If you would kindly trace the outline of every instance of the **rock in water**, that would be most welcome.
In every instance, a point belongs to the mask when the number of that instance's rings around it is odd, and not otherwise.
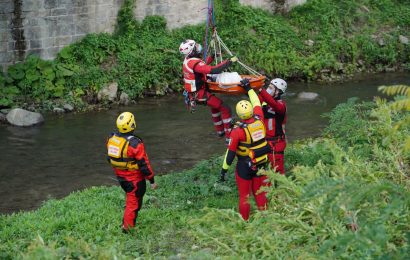
[[[13,109],[8,113],[6,117],[8,122],[13,125],[18,126],[30,126],[42,123],[44,120],[43,116],[40,113],[32,112],[22,109],[18,108],[14,108],[16,109]]]
[[[312,92],[300,92],[297,97],[298,99],[303,100],[314,100],[320,96],[316,93]]]

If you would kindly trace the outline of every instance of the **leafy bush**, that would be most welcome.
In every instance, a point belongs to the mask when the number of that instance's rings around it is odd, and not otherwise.
[[[394,124],[403,117],[403,113],[390,117],[393,113],[387,104],[379,103],[373,104],[365,103],[359,104],[353,99],[346,104],[340,105],[330,115],[331,122],[326,134],[331,138],[323,138],[297,143],[287,150],[285,155],[292,179],[272,173],[268,173],[272,181],[276,183],[275,188],[268,189],[270,201],[268,212],[257,212],[249,223],[244,223],[232,210],[206,209],[204,217],[190,221],[193,232],[204,247],[210,247],[214,256],[247,258],[276,258],[280,259],[295,258],[322,259],[337,258],[372,259],[376,258],[403,259],[408,258],[410,221],[410,181],[410,155],[404,153],[404,141],[409,132],[409,127],[393,132]],[[349,114],[339,124],[340,114],[353,112],[365,118],[359,118],[359,138],[352,138],[357,131],[348,131],[352,124],[342,127],[349,119]],[[369,153],[362,153],[369,146],[361,140],[362,132],[368,132],[368,143],[372,144],[373,151]]]
[[[35,56],[31,56],[23,63],[19,63],[8,68],[7,75],[3,78],[1,76],[2,92],[2,106],[11,105],[13,102],[20,101],[26,102],[27,101],[33,100],[38,103],[49,99],[62,98],[66,91],[66,81],[77,72],[79,71],[79,67],[76,65],[60,64],[55,62],[42,60]]]

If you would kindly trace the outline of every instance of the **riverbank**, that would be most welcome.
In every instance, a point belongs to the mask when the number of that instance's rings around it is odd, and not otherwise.
[[[409,154],[404,151],[405,140],[410,134],[409,125],[394,126],[409,115],[404,112],[393,112],[389,105],[381,102],[360,103],[352,100],[340,105],[329,114],[330,124],[322,137],[294,143],[286,151],[287,177],[268,173],[276,188],[269,188],[270,208],[264,212],[256,212],[254,207],[249,223],[243,222],[236,210],[237,195],[231,166],[228,183],[217,183],[222,158],[214,158],[200,163],[191,170],[157,178],[159,190],[148,190],[138,221],[136,231],[128,235],[122,234],[119,227],[122,215],[124,194],[119,187],[93,187],[81,192],[76,192],[64,199],[47,201],[39,210],[0,216],[0,255],[2,259],[29,258],[118,258],[129,259],[139,257],[149,258],[166,257],[211,259],[216,257],[255,258],[380,258],[407,259],[409,247],[410,212]]]
[[[219,35],[241,60],[270,77],[282,77],[288,80],[321,81],[330,81],[341,80],[357,73],[367,72],[408,70],[410,49],[408,42],[410,4],[406,2],[390,0],[376,2],[364,0],[326,1],[313,0],[296,8],[286,15],[270,14],[262,10],[240,5],[237,1],[216,1],[216,16]],[[134,1],[129,0],[125,2],[118,19],[118,31],[114,34],[91,34],[80,41],[63,49],[59,54],[55,61],[44,61],[34,57],[29,57],[26,62],[11,66],[5,75],[0,75],[0,107],[18,106],[51,111],[61,103],[68,103],[79,111],[89,109],[89,105],[97,103],[97,94],[103,88],[113,82],[118,83],[118,97],[123,94],[133,100],[148,94],[160,95],[181,90],[181,62],[183,58],[178,51],[179,43],[189,37],[201,42],[205,29],[205,25],[191,26],[171,31],[167,30],[164,18],[155,16],[146,17],[141,23],[133,19],[132,8]],[[233,66],[233,70],[243,72],[239,66]]]

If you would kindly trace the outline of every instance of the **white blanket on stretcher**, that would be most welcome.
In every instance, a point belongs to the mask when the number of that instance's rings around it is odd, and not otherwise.
[[[217,75],[216,79],[216,83],[217,82],[221,84],[230,84],[239,83],[242,79],[240,75],[236,72],[224,72],[222,73]]]

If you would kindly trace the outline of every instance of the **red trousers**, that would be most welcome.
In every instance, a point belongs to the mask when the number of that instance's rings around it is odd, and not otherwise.
[[[229,138],[231,127],[231,111],[229,107],[223,104],[222,100],[209,92],[204,88],[200,90],[199,89],[197,97],[199,100],[206,99],[206,103],[211,109],[212,119],[216,131],[219,136],[223,136],[225,134],[226,138]]]
[[[145,179],[140,181],[128,181],[124,179],[119,177],[118,179],[120,184],[122,188],[126,193],[126,204],[124,212],[123,221],[123,229],[127,231],[130,227],[134,227],[138,216],[138,213],[142,206],[143,199],[146,189],[146,183]]]
[[[255,199],[259,211],[260,210],[267,210],[267,203],[266,192],[259,192],[259,190],[262,186],[266,186],[268,185],[266,181],[268,176],[255,176],[248,180],[243,178],[239,176],[236,170],[235,176],[239,194],[239,211],[243,219],[247,221],[249,219],[250,211],[250,202],[249,202],[251,191]]]
[[[284,162],[284,151],[286,147],[286,139],[277,139],[279,140],[272,141],[268,141],[271,147],[273,152],[268,154],[269,161],[271,162],[271,167],[277,170],[275,171],[283,174],[285,173]]]

